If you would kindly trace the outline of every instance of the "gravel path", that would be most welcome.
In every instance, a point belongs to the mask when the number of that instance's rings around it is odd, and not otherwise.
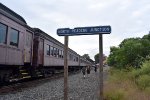
[[[28,89],[23,89],[20,91],[13,93],[11,93],[0,95],[0,100],[63,100],[63,82],[63,77],[58,79],[53,79],[45,83],[42,83],[42,84],[35,87],[27,88]],[[98,84],[99,80],[98,78],[99,74],[97,71],[96,73],[92,70],[90,74],[87,76],[86,74],[86,78],[83,78],[83,77],[82,73],[78,73],[74,75],[70,75],[68,79],[69,89],[68,96],[69,94],[68,100],[97,100],[98,98],[98,89],[99,91]]]

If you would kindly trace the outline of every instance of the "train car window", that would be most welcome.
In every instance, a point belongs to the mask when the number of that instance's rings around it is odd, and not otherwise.
[[[5,25],[0,23],[0,43],[2,43],[6,44],[7,31],[8,27]]]
[[[59,58],[61,58],[61,50],[59,50]]]
[[[59,49],[57,49],[57,57],[59,57]]]
[[[53,51],[54,51],[54,55],[56,58],[56,48],[54,46]]]
[[[50,50],[52,57],[53,55],[53,47],[51,45],[50,48],[51,52]]]
[[[58,51],[57,47],[55,51],[56,56],[57,58],[57,49]]]
[[[72,62],[74,60],[74,56],[72,54]]]
[[[12,28],[11,27],[10,40],[10,45],[18,47],[19,34],[19,31]]]
[[[57,56],[59,59],[59,51],[61,50],[57,49]]]
[[[81,58],[81,63],[83,63],[83,60]]]
[[[64,51],[62,51],[62,58],[64,58]]]
[[[61,54],[60,55],[62,59],[62,49],[61,51]]]
[[[55,48],[55,58],[57,55],[57,48]]]
[[[71,54],[69,54],[69,58],[71,61]]]
[[[74,55],[70,54],[70,60],[73,60],[73,56]]]
[[[63,51],[61,49],[61,54],[60,55],[62,59],[63,57]]]
[[[76,57],[76,61],[78,62],[78,57]]]
[[[48,44],[46,47],[47,55],[50,55],[50,46]]]
[[[73,61],[76,61],[76,59],[74,55],[73,57]]]

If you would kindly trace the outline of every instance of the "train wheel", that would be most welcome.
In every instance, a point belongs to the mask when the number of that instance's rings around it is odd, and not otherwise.
[[[3,81],[1,76],[0,79],[0,88],[3,84]]]
[[[9,74],[5,74],[2,80],[4,80],[2,81],[8,83],[10,79],[10,75]]]

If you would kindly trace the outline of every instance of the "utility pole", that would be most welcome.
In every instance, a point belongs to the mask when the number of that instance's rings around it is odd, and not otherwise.
[[[64,45],[65,43],[64,48],[64,100],[68,100],[68,36],[65,36],[64,39]]]
[[[100,96],[99,100],[103,100],[103,41],[102,34],[99,34],[99,77],[100,79],[99,82],[100,80],[99,84],[100,82],[99,86],[100,92]]]

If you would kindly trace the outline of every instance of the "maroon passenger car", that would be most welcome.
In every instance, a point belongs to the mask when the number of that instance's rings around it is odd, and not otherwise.
[[[57,73],[59,70],[63,71],[64,61],[63,57],[64,55],[64,45],[46,33],[41,30],[37,28],[31,28],[31,27],[27,25],[26,21],[19,15],[14,12],[1,3],[0,4],[0,84],[2,84],[6,82],[9,82],[16,81],[29,78],[34,77],[48,76],[53,73]],[[91,63],[83,58],[78,54],[74,51],[71,49],[69,49],[68,54],[68,61],[69,71],[80,69],[81,66],[85,66],[91,64]]]

